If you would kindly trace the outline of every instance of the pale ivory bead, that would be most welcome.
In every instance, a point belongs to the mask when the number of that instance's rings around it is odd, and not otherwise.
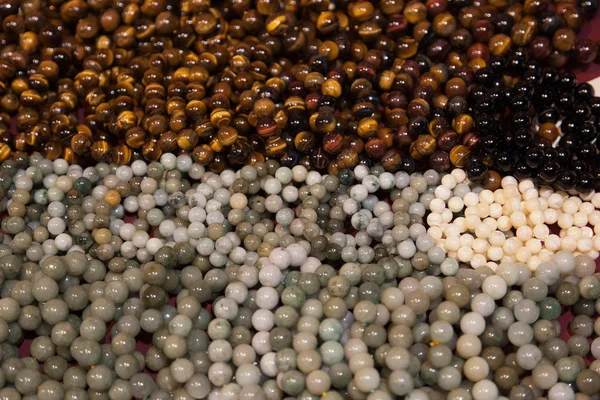
[[[444,233],[442,229],[438,226],[431,226],[431,223],[427,233],[435,240],[438,241],[442,239]]]
[[[543,224],[545,220],[545,217],[543,211],[539,210],[533,210],[528,216],[528,220],[531,224],[536,225]]]
[[[531,250],[526,247],[520,247],[516,252],[515,254],[516,260],[520,262],[527,263],[531,257],[532,255]]]
[[[474,232],[476,237],[483,239],[487,239],[490,235],[492,233],[492,229],[488,225],[484,223],[480,223],[475,227]]]
[[[588,220],[590,224],[590,225],[595,226],[599,224],[600,224],[600,211],[596,210],[595,210],[588,214]]]
[[[571,227],[573,224],[573,217],[571,214],[565,213],[561,214],[558,218],[557,223],[559,227],[565,229]]]
[[[528,226],[520,226],[516,231],[516,236],[521,242],[525,242],[533,237],[533,230]]]
[[[489,245],[487,241],[483,239],[479,238],[477,238],[473,241],[472,246],[472,248],[474,252],[478,254],[482,254],[486,252],[489,247]]]
[[[460,238],[461,246],[464,246],[471,247],[475,238],[470,234],[466,233],[468,234],[462,234]]]
[[[600,208],[600,193],[595,193],[590,200],[590,201],[595,208]]]
[[[505,241],[505,242],[502,246],[502,248],[505,254],[510,255],[515,255],[519,248],[522,247],[522,243],[517,239],[513,237]]]
[[[574,238],[570,237],[566,236],[568,237],[563,238],[561,242],[561,249],[568,252],[573,252],[576,250],[577,246],[577,240]]]
[[[548,236],[544,242],[544,246],[549,250],[553,252],[555,252],[559,250],[561,245],[561,241],[560,237],[554,234],[552,234]]]
[[[427,222],[430,227],[436,227],[440,226],[443,222],[441,214],[440,214],[436,212],[433,212],[427,216]]]
[[[498,219],[498,229],[504,232],[505,232],[509,231],[512,227],[512,224],[510,218],[507,216],[503,216],[499,218]]]
[[[580,229],[577,227],[571,227],[565,230],[565,236],[570,236],[576,239],[580,239],[582,237],[582,233]]]
[[[458,249],[457,254],[458,259],[462,262],[466,263],[470,262],[474,254],[473,250],[469,247],[465,246],[463,246]]]
[[[458,217],[454,222],[454,223],[458,228],[461,233],[466,231],[467,229],[466,219],[463,217]]]
[[[457,236],[446,237],[445,246],[446,250],[455,252],[460,248],[461,244],[460,238],[461,237]]]
[[[533,239],[529,239],[526,243],[526,247],[533,253],[531,254],[537,254],[542,248],[542,244],[540,240],[532,238]]]
[[[533,234],[537,239],[544,240],[549,236],[550,231],[547,225],[541,224],[537,224],[533,229]]]
[[[488,239],[490,244],[493,246],[502,246],[506,240],[505,234],[497,230],[495,230],[495,231],[491,233]]]
[[[588,216],[585,212],[577,211],[573,216],[573,224],[578,227],[582,227],[587,225],[588,223]]]
[[[465,195],[463,199],[464,203],[467,207],[474,206],[479,203],[479,199],[478,195],[472,192],[470,192]]]
[[[587,253],[593,249],[593,244],[592,240],[588,239],[579,239],[577,242],[577,250],[583,253]]]
[[[587,255],[593,259],[597,259],[600,255],[600,252],[596,250],[592,250],[588,252]]]
[[[520,194],[517,186],[510,184],[512,185],[508,185],[504,186],[504,194],[507,199],[521,198],[521,194]]]
[[[522,194],[522,198],[526,201],[532,200],[536,200],[539,196],[539,193],[535,188],[531,187],[527,188],[529,189],[523,190],[520,187],[520,190]],[[534,184],[529,181],[529,182],[532,186]],[[525,182],[526,181],[522,182],[521,183],[521,184]]]
[[[586,226],[581,228],[580,229],[582,238],[592,239],[594,235],[594,233],[592,229],[590,227]]]
[[[595,226],[594,224],[594,233],[596,234],[600,234],[600,224],[596,224]]]
[[[506,201],[506,198],[504,194],[504,190],[502,189],[500,189],[494,192],[494,202],[500,205],[504,205]]]
[[[528,266],[531,271],[535,271],[537,268],[542,262],[542,260],[538,257],[535,255],[531,257],[527,263]]]
[[[489,218],[484,219],[483,222],[485,224],[489,226],[492,231],[496,231],[498,228],[498,224],[496,219],[487,217]]]
[[[554,253],[549,250],[546,248],[542,248],[538,254],[537,255],[543,263],[544,262],[551,262]]]
[[[525,225],[527,221],[526,222],[526,217],[524,213],[520,211],[518,211],[513,213],[510,217],[511,222],[513,227],[518,228]]]
[[[547,209],[544,211],[545,223],[551,225],[556,223],[560,214],[557,210],[551,209]]]
[[[600,251],[600,235],[594,235],[592,239],[593,249],[597,251]]]
[[[473,206],[468,206],[470,207],[466,207],[463,214],[464,214],[465,217],[472,216],[477,216],[477,212],[475,207]]]
[[[448,209],[453,212],[457,213],[461,211],[464,207],[464,202],[460,197],[454,196],[448,200]]]
[[[453,175],[457,182],[457,183],[461,183],[465,181],[466,177],[466,173],[464,170],[460,169],[454,169],[451,173],[452,177]]]
[[[461,232],[457,225],[453,222],[448,224],[447,225],[444,229],[445,235],[448,237],[455,235],[457,236],[460,235]]]
[[[515,185],[515,187],[518,183],[518,182],[514,177],[510,176],[506,176],[502,178],[501,183],[502,187],[504,187],[504,188],[509,185]]]
[[[489,216],[493,218],[499,218],[502,214],[502,205],[495,203],[494,203],[490,205],[490,209]]]
[[[441,184],[449,189],[453,189],[455,188],[457,184],[457,180],[453,174],[447,174],[443,176],[441,180]]]
[[[493,261],[497,261],[501,260],[504,254],[504,253],[501,247],[495,246],[491,246],[487,251],[487,255],[488,259]]]
[[[475,254],[471,259],[470,265],[474,268],[478,268],[478,267],[486,265],[487,259],[486,261],[486,257],[482,254]]]
[[[549,207],[557,209],[562,207],[562,205],[564,202],[564,196],[558,193],[553,193],[547,199]]]
[[[443,223],[447,223],[446,224],[451,222],[453,218],[453,212],[448,209],[444,209],[441,215],[442,217]]]
[[[576,201],[571,197],[563,203],[562,207],[562,211],[569,214],[573,215],[574,214],[578,211],[578,205]]]

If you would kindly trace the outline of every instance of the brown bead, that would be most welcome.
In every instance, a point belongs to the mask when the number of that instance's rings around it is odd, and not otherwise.
[[[146,140],[146,132],[143,128],[139,127],[134,127],[130,129],[125,133],[125,143],[133,149],[137,149],[142,147]]]
[[[576,40],[576,35],[574,31],[566,28],[562,28],[557,30],[554,34],[552,42],[555,49],[562,52],[566,52],[570,51],[574,48]]]
[[[315,147],[316,143],[316,139],[314,135],[308,131],[304,131],[297,134],[294,140],[294,145],[296,149],[300,152],[305,153],[311,151]]]
[[[337,157],[338,164],[341,168],[345,168],[350,169],[356,167],[358,164],[358,154],[354,150],[348,149],[344,149]]]
[[[498,172],[492,170],[488,170],[484,179],[483,184],[484,188],[489,190],[494,191],[500,188],[501,182],[501,177]]]
[[[436,139],[432,135],[427,134],[423,135],[419,135],[415,141],[411,145],[409,150],[411,157],[416,160],[420,160],[424,157],[428,156],[434,152],[437,146]]]
[[[125,145],[120,145],[112,148],[111,153],[112,161],[119,165],[125,165],[131,162],[132,156],[132,152],[130,148]]]
[[[546,123],[541,124],[538,131],[538,135],[542,138],[548,139],[552,142],[553,142],[558,138],[559,134],[559,128],[553,123],[546,122]]]
[[[452,127],[456,133],[460,134],[464,134],[472,130],[473,126],[473,120],[471,115],[465,114],[461,114],[454,118],[452,122]]]
[[[445,172],[449,170],[451,165],[449,156],[447,152],[438,150],[431,154],[429,161],[429,166],[438,172]]]
[[[402,159],[399,152],[393,149],[389,149],[382,157],[380,160],[381,165],[386,171],[391,172],[396,172],[400,170],[402,166]]]
[[[365,152],[371,157],[375,159],[380,159],[383,155],[387,147],[383,139],[378,137],[374,137],[370,139],[365,143]]]
[[[269,157],[279,157],[284,154],[287,149],[287,145],[285,141],[280,137],[270,137],[267,141],[265,145],[265,154]]]
[[[464,167],[470,156],[471,152],[468,147],[462,145],[458,145],[453,147],[449,154],[451,163],[456,167],[460,168]]]
[[[98,162],[103,162],[107,161],[110,155],[111,145],[106,141],[97,141],[93,143],[91,150],[91,154],[94,160]]]
[[[447,37],[455,31],[457,26],[457,22],[453,15],[448,12],[444,12],[439,14],[434,17],[433,22],[433,27],[436,34],[443,37]]]
[[[341,152],[344,144],[342,135],[336,132],[330,132],[323,137],[323,148],[327,153],[332,154],[337,154]]]

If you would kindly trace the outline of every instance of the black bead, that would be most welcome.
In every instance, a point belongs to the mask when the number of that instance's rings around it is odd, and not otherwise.
[[[401,162],[401,170],[410,174],[410,173],[414,172],[415,168],[415,163],[413,159],[412,158],[408,156],[403,156]]]
[[[590,171],[590,167],[588,163],[583,160],[574,160],[571,162],[571,166],[570,168],[578,174],[588,173]]]
[[[288,113],[288,126],[294,133],[298,133],[309,129],[308,120],[304,112],[300,110],[290,110]]]
[[[577,175],[574,171],[566,170],[562,170],[557,177],[555,181],[556,186],[561,190],[567,191],[573,189],[577,181]]]
[[[568,163],[572,160],[572,154],[568,149],[560,147],[558,147],[557,149],[556,147],[557,155],[557,162],[558,162],[562,165],[564,165]]]
[[[586,82],[587,83],[582,83],[577,86],[575,90],[575,96],[578,100],[587,102],[591,100],[594,95],[594,90],[592,86],[588,83]]]
[[[482,150],[486,152],[490,153],[494,151],[498,148],[500,140],[499,139],[496,135],[485,135],[480,138],[479,145]]]
[[[513,141],[517,147],[526,147],[530,142],[532,138],[532,135],[530,130],[525,128],[521,128],[523,129],[519,129],[514,135],[513,137]]]
[[[591,111],[588,105],[583,103],[576,103],[574,106],[573,111],[572,109],[573,118],[578,121],[583,122],[590,118],[591,114]]]
[[[590,161],[594,160],[597,155],[597,150],[595,146],[593,144],[589,143],[584,143],[579,146],[577,150],[577,156],[578,158],[583,160]]]
[[[565,134],[569,134],[578,132],[580,129],[579,122],[570,117],[566,117],[561,123],[561,124],[560,128],[564,135]]]
[[[575,188],[579,193],[583,194],[587,194],[594,190],[595,182],[595,181],[594,177],[590,174],[584,174],[579,177],[579,181],[578,182],[575,186]]]
[[[477,162],[472,162],[467,166],[466,170],[468,178],[472,181],[478,181],[482,180],[485,176],[487,172],[487,168],[483,163]]]
[[[579,3],[579,7],[585,14],[592,15],[597,12],[598,6],[598,0],[580,0]]]
[[[570,114],[573,108],[574,104],[574,96],[567,92],[561,92],[556,101],[557,106],[562,113],[565,114],[569,113]]]
[[[426,132],[428,128],[428,122],[426,118],[422,117],[418,117],[413,119],[409,122],[408,131],[409,134],[414,137],[426,133]]]
[[[520,94],[516,96],[514,96],[512,101],[509,107],[512,112],[526,112],[530,109],[531,104],[529,100],[525,95]]]
[[[553,123],[557,123],[559,119],[560,115],[558,110],[556,108],[552,107],[547,109],[546,109],[539,114],[538,116],[538,120],[540,123],[544,123],[548,122]]]
[[[469,92],[468,99],[470,103],[476,104],[483,98],[486,96],[487,92],[487,88],[483,85],[478,84],[474,84],[471,88]]]
[[[525,179],[531,177],[532,173],[531,169],[523,162],[517,162],[514,167],[513,170],[514,174],[517,179]]]
[[[591,111],[594,116],[600,116],[600,98],[598,97],[593,97],[588,103],[590,107]]]
[[[544,155],[544,153],[542,149],[538,147],[532,147],[526,152],[525,161],[527,165],[531,168],[536,168],[539,166],[543,159]]]
[[[577,84],[577,79],[575,75],[571,72],[567,71],[563,72],[559,75],[559,84],[561,88],[568,89],[570,90],[575,88]]]
[[[511,35],[511,30],[514,25],[514,18],[506,13],[503,13],[496,16],[494,23],[495,33],[502,33],[509,36]]]
[[[523,96],[529,103],[529,99],[534,90],[532,84],[524,80],[522,80],[517,83],[514,88],[516,95]]]
[[[540,172],[539,177],[548,182],[553,182],[556,178],[561,170],[561,169],[560,165],[556,162],[549,162],[545,164],[540,168]]]
[[[572,151],[576,150],[579,144],[579,140],[577,136],[574,134],[567,134],[560,138],[559,145]]]
[[[495,134],[498,128],[496,120],[488,114],[481,114],[476,117],[475,122],[475,126],[476,132],[482,135]]]
[[[498,169],[504,172],[509,172],[515,162],[515,158],[512,153],[511,153],[507,151],[502,151],[497,154],[496,158],[495,163]]]
[[[512,115],[512,126],[515,131],[522,128],[529,129],[531,126],[531,119],[526,113],[522,112],[518,112],[518,113]]]
[[[487,67],[478,70],[475,75],[475,79],[476,83],[481,84],[486,86],[490,86],[497,78],[496,74],[495,73],[491,68]]]
[[[322,74],[326,76],[328,72],[329,62],[327,58],[324,56],[320,55],[318,56],[314,56],[310,64],[313,72],[317,72]]]
[[[505,70],[507,66],[507,61],[504,57],[500,56],[491,56],[489,60],[488,65],[497,73],[503,73]]]

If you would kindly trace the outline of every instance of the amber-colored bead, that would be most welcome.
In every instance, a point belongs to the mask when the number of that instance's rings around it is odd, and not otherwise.
[[[332,160],[329,164],[327,168],[328,175],[329,174],[334,176],[338,176],[340,172],[341,169],[337,160]]]
[[[450,158],[450,162],[456,167],[463,168],[470,157],[471,153],[468,147],[462,145],[458,145],[453,147],[449,154]]]
[[[404,36],[406,37],[399,38],[397,42],[396,55],[402,58],[407,59],[415,56],[418,50],[419,46],[418,42],[412,37]]]
[[[91,153],[92,157],[98,162],[102,162],[107,161],[110,155],[111,145],[106,141],[97,141],[92,144]],[[48,147],[46,155],[51,159],[52,159],[48,152]]]
[[[430,112],[430,106],[427,101],[423,99],[418,98],[410,101],[408,105],[408,114],[412,117],[427,117]]]
[[[316,143],[316,139],[312,132],[304,131],[297,134],[294,140],[294,146],[299,152],[304,153],[311,151],[315,147]]]
[[[357,21],[367,21],[374,17],[375,12],[375,8],[373,4],[369,1],[364,0],[360,1],[354,1],[349,4],[348,9],[348,15],[353,19]]]
[[[473,119],[471,115],[465,114],[461,114],[454,118],[452,122],[452,127],[456,133],[460,134],[464,134],[472,130],[473,126]]]
[[[191,151],[197,144],[199,139],[195,132],[190,129],[184,129],[177,134],[176,141],[178,147],[183,150],[187,151]],[[159,141],[159,146],[161,140],[166,136],[162,135]],[[169,137],[171,136],[169,132]]]
[[[566,28],[561,28],[563,29],[558,29],[555,33],[553,37],[553,45],[555,49],[562,52],[566,52],[570,51],[574,48],[576,40],[576,35],[574,31]]]
[[[111,153],[112,161],[119,165],[123,165],[127,164],[131,161],[132,155],[132,151],[128,146],[124,145],[120,145],[112,148]]]
[[[448,80],[445,86],[445,94],[450,98],[457,96],[466,96],[467,92],[467,86],[464,80],[455,77]]]
[[[512,42],[510,37],[504,34],[496,34],[490,39],[488,44],[491,55],[502,56],[507,55],[511,48]]]
[[[379,123],[373,118],[364,118],[359,121],[357,128],[357,132],[360,137],[364,139],[368,139],[376,134],[379,127]]]
[[[177,139],[177,135],[173,132],[169,131],[162,134],[158,140],[158,145],[162,152],[175,152],[178,148]]]
[[[146,132],[143,128],[139,127],[134,127],[130,129],[125,133],[125,143],[133,149],[137,149],[142,147],[146,141]]]
[[[409,23],[413,25],[425,20],[427,16],[427,8],[424,3],[416,2],[412,2],[407,4],[406,4],[403,11],[403,15]]]
[[[88,135],[82,133],[78,133],[71,138],[71,144],[70,142],[71,147],[76,153],[83,154],[87,152],[91,148],[92,144],[92,137]]]
[[[266,117],[260,119],[256,125],[256,130],[259,135],[264,138],[270,137],[278,133],[279,129],[276,123],[273,119]]]
[[[9,158],[11,154],[11,150],[9,146],[8,145],[4,143],[0,143],[0,162],[3,162]]]
[[[526,46],[530,43],[534,36],[536,32],[536,27],[526,21],[522,20],[513,26],[511,34],[512,41],[518,46]]]
[[[559,129],[554,123],[546,122],[547,123],[542,123],[539,128],[538,135],[542,138],[548,139],[552,142],[553,142],[558,138],[559,134]]]
[[[457,22],[454,16],[448,12],[444,12],[439,14],[434,17],[433,22],[433,28],[436,34],[443,37],[447,37],[451,35],[455,31],[457,26]]]
[[[598,54],[598,46],[593,40],[589,39],[581,39],[576,42],[574,50],[574,57],[577,62],[584,64],[588,64],[594,61]]]
[[[248,159],[248,164],[250,165],[254,165],[259,162],[264,162],[265,160],[264,156],[262,154],[255,151],[251,153]]]

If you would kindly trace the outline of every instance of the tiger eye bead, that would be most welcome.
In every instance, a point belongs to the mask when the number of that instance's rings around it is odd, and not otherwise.
[[[297,150],[303,153],[309,152],[315,147],[316,143],[316,139],[314,135],[308,131],[304,131],[297,134],[294,140],[294,145]]]
[[[342,135],[336,132],[330,132],[324,136],[323,141],[323,148],[327,153],[332,154],[337,154],[341,152],[343,147],[343,139]]]
[[[460,134],[464,134],[472,130],[473,126],[473,119],[471,115],[465,114],[461,114],[454,118],[452,122],[452,127],[456,133]]]
[[[110,154],[110,149],[111,151],[110,144],[106,141],[97,141],[93,143],[91,150],[91,154],[94,160],[98,162],[103,162],[107,160]],[[48,149],[47,152],[48,155]]]
[[[470,158],[471,152],[468,147],[462,145],[458,145],[453,147],[449,153],[450,161],[454,166],[460,168],[464,167],[469,158]]]

